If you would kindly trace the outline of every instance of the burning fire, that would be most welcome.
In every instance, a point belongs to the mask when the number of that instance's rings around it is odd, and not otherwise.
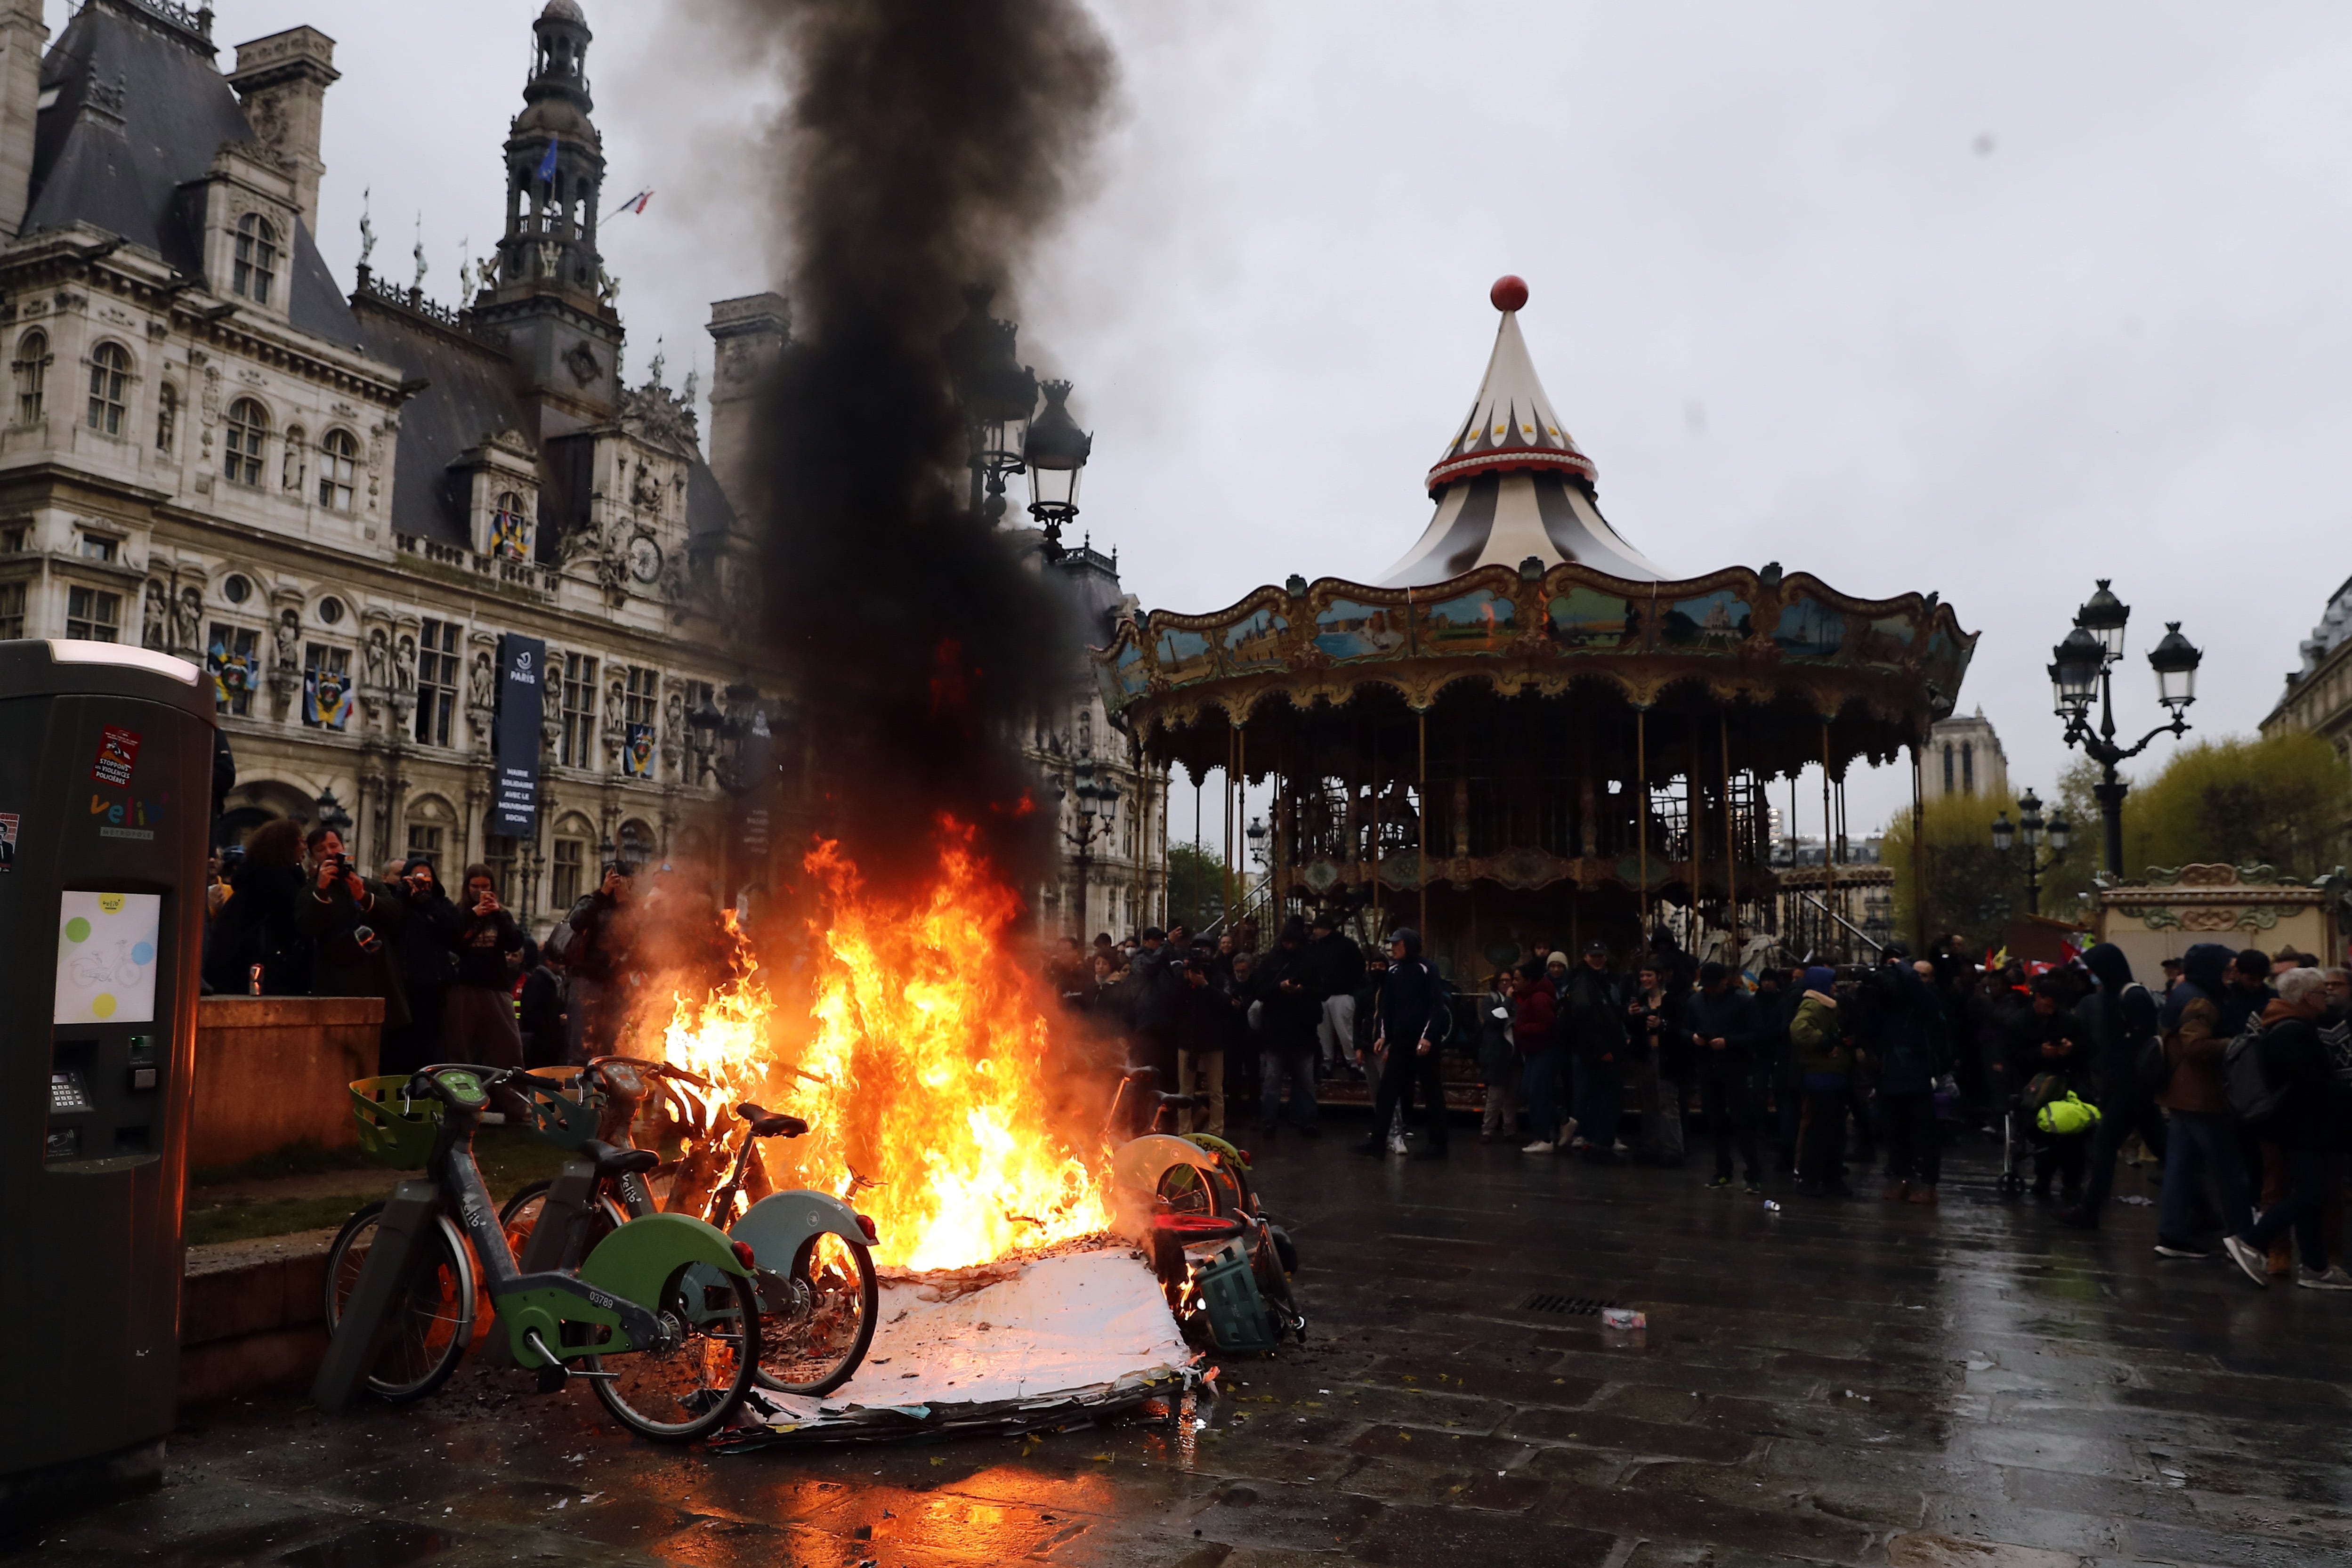
[[[1059,1078],[1042,985],[999,947],[1021,907],[961,827],[946,826],[937,876],[924,895],[903,904],[873,893],[832,843],[819,844],[804,863],[823,889],[824,921],[814,923],[806,1026],[787,1018],[746,949],[733,980],[702,1001],[678,994],[663,1037],[667,1060],[713,1079],[719,1090],[710,1097],[730,1149],[741,1126],[730,1108],[751,1099],[808,1120],[809,1134],[761,1146],[774,1184],[830,1190],[876,1220],[877,1264],[913,1271],[961,1267],[1100,1231],[1109,1224],[1101,1174],[1067,1131],[1081,1117],[1057,1113]]]

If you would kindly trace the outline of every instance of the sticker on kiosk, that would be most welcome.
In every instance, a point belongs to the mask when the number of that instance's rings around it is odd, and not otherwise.
[[[62,894],[53,1023],[59,1025],[152,1022],[154,1015],[156,966],[162,894],[70,891]]]
[[[141,741],[140,735],[119,726],[108,725],[102,728],[99,750],[93,765],[92,777],[97,783],[126,787],[131,782]]]
[[[19,837],[20,816],[14,813],[0,813],[0,874],[12,870]]]

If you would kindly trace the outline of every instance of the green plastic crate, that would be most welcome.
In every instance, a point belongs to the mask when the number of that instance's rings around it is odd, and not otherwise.
[[[1214,1349],[1226,1353],[1264,1353],[1278,1348],[1274,1325],[1256,1284],[1246,1252],[1237,1244],[1229,1246],[1196,1272],[1194,1282],[1202,1301]]]

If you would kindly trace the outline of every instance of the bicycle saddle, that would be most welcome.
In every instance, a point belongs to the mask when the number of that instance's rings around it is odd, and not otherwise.
[[[770,1111],[756,1104],[747,1102],[737,1107],[737,1114],[748,1122],[752,1136],[760,1138],[784,1136],[797,1137],[808,1132],[809,1127],[803,1120],[786,1114]]]
[[[580,1146],[579,1153],[593,1162],[599,1176],[611,1177],[625,1173],[643,1173],[652,1171],[661,1162],[658,1153],[650,1150],[623,1149],[604,1142],[591,1139]]]
[[[1163,1107],[1183,1109],[1206,1109],[1205,1097],[1196,1095],[1159,1092],[1155,1097],[1158,1104]]]

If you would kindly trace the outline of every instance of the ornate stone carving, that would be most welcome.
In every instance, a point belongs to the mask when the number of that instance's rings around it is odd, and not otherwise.
[[[152,651],[164,651],[168,620],[167,588],[160,579],[150,578],[145,584],[143,616],[142,646]]]

